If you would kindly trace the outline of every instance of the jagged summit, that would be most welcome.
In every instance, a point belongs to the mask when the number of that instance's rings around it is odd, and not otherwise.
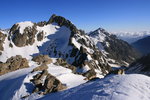
[[[72,21],[70,21],[65,18],[61,16],[57,16],[56,14],[53,14],[47,23],[48,24],[54,23],[54,22],[58,24],[59,26],[63,26],[63,25],[69,28],[70,28],[70,29],[74,34],[79,32],[76,30],[78,30],[75,25],[70,22]]]
[[[122,40],[118,39],[116,35],[113,35],[109,33],[104,29],[100,28],[98,28],[98,29],[90,33],[89,35],[91,39],[92,41],[93,39],[93,41],[100,51],[102,51],[106,54],[108,58],[115,59],[113,60],[118,61],[113,63],[129,66],[127,65],[132,62],[139,57],[139,55],[137,51],[130,45],[126,42]]]
[[[102,28],[97,28],[99,29],[94,30],[96,31],[90,32],[89,36],[96,36],[104,34],[106,35],[110,35],[106,30]]]
[[[49,21],[45,24],[45,22],[42,22],[37,24],[29,21],[17,23],[13,25],[13,26],[10,30],[5,42],[6,42],[7,46],[4,46],[4,52],[2,53],[3,61],[5,62],[9,57],[17,55],[21,55],[26,58],[32,58],[32,56],[40,54],[44,54],[48,55],[53,58],[61,58],[65,59],[68,63],[75,66],[80,69],[80,73],[81,72],[85,69],[85,65],[88,70],[84,71],[85,72],[91,69],[97,70],[97,72],[101,73],[102,76],[106,75],[109,71],[111,69],[107,62],[107,61],[103,54],[97,49],[95,47],[94,43],[92,43],[88,35],[82,33],[84,33],[84,32],[77,29],[75,25],[65,18],[60,16],[52,15],[52,16]],[[17,50],[22,52],[15,52],[11,54],[7,55],[9,51],[10,52]],[[30,50],[33,52],[28,52],[28,50]]]

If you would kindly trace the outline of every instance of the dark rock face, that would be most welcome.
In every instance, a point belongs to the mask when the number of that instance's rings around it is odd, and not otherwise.
[[[5,42],[6,35],[4,34],[0,31],[0,54],[1,56],[1,51],[5,50],[4,49],[3,46],[4,40]]]
[[[64,26],[68,27],[71,31],[71,35],[73,35],[79,32],[78,31],[78,30],[75,25],[74,25],[68,20],[61,16],[57,16],[54,14],[53,14],[47,23],[48,24],[50,24],[54,22],[58,24],[60,26]]]
[[[127,70],[127,73],[135,73],[144,74],[150,76],[150,54],[147,55],[142,57],[131,64]]]
[[[32,58],[34,59],[31,59],[39,64],[48,64],[52,63],[52,59],[47,55],[39,55]]]
[[[43,40],[44,36],[43,30],[42,32],[38,33],[37,36],[37,40],[39,41]]]
[[[45,21],[40,21],[42,22],[39,22],[35,25],[39,26],[43,26],[46,25],[47,22]]]
[[[103,29],[100,28],[95,31],[90,33],[89,36],[94,37],[100,37],[101,35],[104,36],[105,40],[104,39],[102,43],[100,40],[99,44],[100,42],[104,48],[105,51],[109,53],[108,55],[107,53],[107,57],[113,59],[117,61],[116,63],[120,65],[127,65],[124,62],[124,61],[130,64],[131,63],[136,60],[136,59],[140,57],[140,55],[138,51],[137,51],[130,45],[126,42],[122,40],[119,39],[114,35],[109,34],[108,32]],[[110,45],[107,45],[108,44]]]
[[[106,41],[108,41],[110,45],[108,46],[110,47],[105,47],[105,49],[108,53],[109,51],[109,53],[108,57],[112,58],[123,64],[122,60],[123,61],[124,61],[128,63],[132,63],[134,61],[141,56],[140,55],[131,45],[130,45],[126,42],[122,40],[117,39],[114,35],[111,35],[110,38],[106,38]]]
[[[87,57],[86,50],[81,46],[79,51],[78,54],[77,56],[76,54],[75,60],[73,64],[73,65],[78,66],[82,66],[82,64],[83,64],[86,59],[87,61]]]
[[[35,35],[37,32],[35,24],[32,28],[30,27],[26,27],[24,30],[23,34],[20,33],[18,24],[16,24],[14,25],[13,26],[10,30],[10,31],[9,39],[12,39],[13,42],[16,46],[21,47],[28,45],[32,45],[34,43],[35,39]]]
[[[137,41],[133,43],[132,42],[132,46],[136,48],[138,51],[144,55],[148,55],[146,54],[150,53],[150,44],[149,46],[150,42],[150,36],[148,36],[144,38]]]
[[[6,73],[20,69],[29,67],[29,66],[28,62],[26,58],[23,58],[19,55],[17,55],[17,56],[9,58],[10,59],[6,59],[8,60],[4,63],[1,62],[0,65],[0,75],[2,75]]]
[[[56,49],[55,48],[52,52],[56,53],[54,54],[56,55],[63,54],[68,56],[66,57],[65,55],[65,57],[60,55],[59,57],[63,58],[64,59],[70,64],[74,66],[82,68],[85,64],[84,63],[86,62],[89,63],[92,61],[89,61],[87,62],[88,59],[88,55],[89,55],[94,59],[92,60],[93,64],[90,65],[90,68],[102,69],[104,75],[108,73],[111,68],[110,67],[107,63],[104,57],[101,56],[103,56],[101,52],[102,51],[99,51],[91,41],[89,37],[86,35],[84,31],[80,30],[79,30],[68,20],[63,17],[54,15],[52,15],[52,16],[48,22],[46,23],[49,24],[50,24],[54,22],[58,24],[60,26],[65,26],[69,28],[71,32],[70,39],[69,37],[69,42],[68,46],[71,46],[72,48],[72,50],[70,50],[70,53],[65,54],[60,51],[59,51]],[[80,48],[77,48],[74,43],[73,40],[73,39],[77,41],[81,46]],[[96,52],[92,53],[91,53],[86,49],[89,48],[93,50],[94,51]],[[70,63],[68,59],[69,58],[75,59],[74,60],[74,61]],[[50,55],[51,57],[51,52]],[[103,63],[101,62],[104,61]],[[104,63],[106,64],[103,64]]]
[[[80,67],[82,67],[86,65],[87,65],[92,69],[97,69],[99,70],[100,68],[103,74],[104,75],[108,73],[106,72],[109,72],[111,68],[106,61],[103,55],[95,46],[89,39],[89,38],[86,37],[84,33],[83,36],[85,36],[84,40],[83,38],[80,38],[80,35],[79,37],[77,33],[74,37],[76,37],[76,38],[78,41],[78,43],[82,44],[82,45],[79,50],[75,48],[74,47],[74,51],[73,49],[71,54],[72,58],[74,55],[75,59],[73,63],[72,64],[72,65]],[[95,53],[90,53],[85,47],[92,49],[94,52]],[[88,55],[90,55],[92,59],[90,60],[88,60]],[[77,39],[78,38],[80,39]]]
[[[113,74],[114,74],[117,75],[115,74],[120,75],[125,74],[125,69],[115,69],[111,71],[110,71],[108,75]]]

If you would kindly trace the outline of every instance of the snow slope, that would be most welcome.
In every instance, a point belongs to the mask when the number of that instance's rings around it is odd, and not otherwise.
[[[39,41],[37,40],[37,36],[35,37],[35,41],[33,45],[29,45],[22,47],[17,47],[12,41],[8,40],[8,35],[9,33],[5,31],[4,33],[7,34],[7,38],[5,39],[3,47],[4,47],[4,51],[2,51],[2,55],[0,57],[0,61],[4,62],[9,58],[12,56],[21,55],[23,57],[28,59],[29,60],[31,59],[33,54],[44,53],[45,55],[48,51],[46,50],[51,48],[48,48],[47,44],[50,42],[52,45],[53,43],[51,42],[58,40],[59,40],[56,45],[63,51],[68,51],[65,49],[68,49],[67,46],[69,40],[70,34],[70,30],[64,26],[60,27],[55,23],[51,23],[53,24],[44,25],[43,27],[37,26],[37,33],[42,32],[43,30],[45,38],[41,41]],[[33,25],[33,23],[28,21],[24,22],[17,23],[20,31],[24,31],[25,28],[30,27],[30,29]],[[11,43],[13,47],[10,47],[9,44]]]
[[[0,99],[3,100],[11,100],[11,99],[15,93],[21,86],[24,79],[27,75],[27,74],[31,72],[34,67],[35,69],[36,63],[32,62],[30,62],[30,66],[31,66],[30,68],[26,68],[11,72],[0,76]]]
[[[86,72],[91,69],[94,68],[98,76],[102,78],[108,73],[110,66],[106,64],[114,66],[115,60],[113,59],[107,58],[106,54],[109,54],[104,49],[101,42],[105,42],[107,47],[111,46],[106,40],[107,33],[103,29],[99,30],[97,35],[93,36],[93,38],[85,34],[83,34],[78,30],[71,23],[71,26],[66,25],[59,26],[59,24],[53,23],[46,24],[42,26],[35,25],[31,22],[28,21],[26,22],[17,23],[19,30],[21,35],[25,34],[23,30],[28,29],[30,32],[34,26],[37,33],[35,35],[35,42],[31,45],[27,44],[21,47],[16,46],[12,40],[13,36],[10,31],[5,31],[4,34],[8,34],[3,44],[4,49],[0,57],[0,61],[4,62],[12,56],[19,55],[27,59],[30,65],[30,68],[21,69],[13,72],[8,73],[4,75],[0,76],[0,100],[21,100],[22,97],[27,96],[26,100],[44,99],[48,100],[51,99],[57,100],[64,99],[68,100],[73,99],[73,100],[80,99],[84,100],[87,99],[93,99],[93,100],[97,99],[104,100],[104,99],[109,100],[112,98],[116,100],[126,96],[126,92],[130,86],[129,82],[136,86],[139,86],[139,89],[141,89],[140,84],[143,84],[149,88],[149,86],[145,85],[145,79],[150,84],[150,79],[145,76],[134,75],[112,76],[99,80],[91,82],[86,83],[85,77],[80,74],[75,74],[69,69],[65,68],[61,66],[57,66],[53,64],[56,58],[63,58],[70,64],[75,63],[76,67],[82,67],[80,72]],[[68,90],[63,91],[55,93],[51,93],[45,96],[40,95],[36,93],[32,94],[32,89],[33,91],[34,85],[29,81],[37,74],[41,71],[37,72],[31,73],[32,69],[38,66],[35,62],[31,61],[32,57],[37,54],[41,54],[48,55],[53,59],[53,63],[48,65],[48,72],[54,76],[61,81],[61,83],[66,85]],[[38,41],[37,36],[41,31],[43,34],[43,39],[40,41]],[[140,91],[134,90],[131,86],[131,92],[133,91],[137,92],[141,96]],[[134,84],[134,80],[138,82],[137,79],[140,80],[141,83]],[[131,98],[131,95],[128,94],[127,98]],[[146,93],[145,99],[149,98]],[[84,60],[81,64],[77,62]],[[115,90],[123,89],[124,91],[120,90],[119,92]],[[66,20],[65,24],[70,22]],[[89,64],[83,64],[84,61]],[[108,63],[110,60],[113,64]],[[61,17],[58,16],[59,21]],[[146,87],[141,87],[144,88],[146,91]],[[8,37],[10,34],[10,40]],[[75,55],[71,54],[75,52]],[[77,71],[81,69],[78,68]],[[12,44],[12,47],[9,45]],[[124,85],[127,84],[127,87]],[[61,19],[65,20],[64,18]],[[73,52],[71,51],[76,50]],[[13,34],[13,29],[12,32]]]
[[[27,21],[23,22],[17,23],[19,26],[18,25],[20,33],[23,34],[24,30],[26,27],[31,28],[32,28],[34,24],[33,23],[29,21]]]
[[[150,100],[150,81],[150,77],[138,74],[131,74],[127,75],[121,75],[109,76],[103,79],[98,79],[98,80],[86,83],[74,88],[61,92],[49,94],[42,98],[39,99],[42,100],[79,100]]]
[[[54,93],[51,93],[43,96],[35,93],[31,95],[30,94],[33,88],[34,88],[30,80],[37,72],[35,73],[30,73],[30,72],[34,67],[23,69],[6,74],[2,76],[0,76],[0,94],[1,100],[21,100],[21,97],[28,95],[30,96],[25,99],[26,100],[37,100],[35,99],[42,100],[149,100],[150,98],[150,77],[144,75],[138,74],[115,75],[110,75],[102,79],[99,79],[85,83],[84,77],[80,75],[73,74],[70,70],[60,66],[56,66],[52,64],[49,64],[49,70],[48,68],[49,73],[50,73],[56,77],[64,84],[68,87],[67,90],[62,91]],[[32,64],[35,65],[37,64]]]
[[[30,81],[33,77],[35,75],[41,71],[38,72],[30,73],[34,67],[35,68],[37,65],[37,64],[32,62],[31,64],[30,62],[31,67],[29,68],[19,70],[0,76],[0,100],[21,100],[21,97],[31,94],[34,87],[32,83]],[[54,76],[58,79],[64,84],[67,86],[67,89],[77,86],[86,82],[85,77],[81,76],[83,75],[73,74],[71,70],[63,67],[61,66],[57,66],[53,64],[49,64],[48,67],[49,67],[48,72]],[[33,100],[38,98],[42,96],[37,94],[32,94],[32,95],[25,99],[30,100],[31,97],[32,99]]]

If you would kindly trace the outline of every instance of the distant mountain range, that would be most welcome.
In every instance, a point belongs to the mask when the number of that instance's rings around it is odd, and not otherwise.
[[[128,42],[129,43],[133,43],[140,39],[144,38],[145,37],[150,36],[150,31],[140,31],[138,32],[114,32],[110,33],[113,34],[117,36],[119,38],[123,40]]]

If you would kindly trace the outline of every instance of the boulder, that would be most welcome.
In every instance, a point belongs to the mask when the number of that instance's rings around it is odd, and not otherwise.
[[[52,63],[52,59],[47,55],[39,55],[32,58],[34,59],[31,59],[39,64],[44,64],[42,63],[47,64],[48,64]]]
[[[47,70],[48,68],[49,67],[45,64],[43,64],[39,66],[35,68],[34,68],[32,72],[39,71]]]
[[[56,92],[62,90],[66,88],[59,80],[50,74],[48,74],[45,80],[44,85],[45,90],[44,93],[45,94],[52,92]]]
[[[85,80],[90,80],[94,78],[96,78],[96,71],[95,73],[94,69],[92,69],[82,74],[85,78],[86,76]]]
[[[10,64],[9,67],[10,70],[13,70],[21,68],[25,68],[29,67],[28,62],[26,58],[22,58],[22,56],[21,55],[17,55],[15,56],[10,57],[12,58],[7,59],[6,63]]]
[[[22,56],[18,55],[14,56],[13,56],[8,59],[7,60],[5,63],[2,63],[1,61],[0,66],[0,75],[2,75],[6,73],[20,69],[29,67],[29,66],[28,62],[26,58],[22,58]]]
[[[46,94],[52,92],[54,92],[62,90],[66,88],[66,86],[65,86],[55,77],[50,74],[49,74],[47,70],[44,70],[40,73],[39,73],[33,77],[34,78],[30,80],[35,86],[34,91],[33,89],[33,93],[36,92],[40,92],[44,91],[44,92],[40,94]],[[43,78],[46,77],[45,79]]]
[[[33,75],[33,79],[29,80],[35,85],[34,91],[33,89],[32,93],[41,91],[43,88],[43,84],[42,86],[43,82],[43,79],[46,75],[47,77],[48,71],[47,70],[43,70],[41,73],[37,74],[34,76]]]

